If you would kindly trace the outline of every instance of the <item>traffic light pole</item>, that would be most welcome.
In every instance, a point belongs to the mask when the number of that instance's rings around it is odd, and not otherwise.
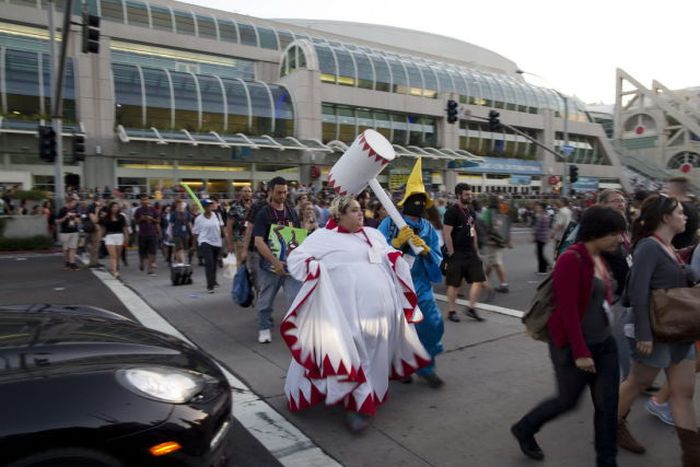
[[[555,91],[564,101],[564,113],[563,132],[564,142],[562,148],[560,148],[563,158],[563,172],[562,181],[564,196],[571,196],[572,184],[567,180],[568,170],[567,158],[569,157],[562,149],[569,146],[569,141],[568,125],[569,117],[569,111],[568,98],[564,95],[555,90]]]
[[[57,211],[65,204],[65,189],[63,175],[63,147],[62,114],[63,86],[66,58],[69,40],[72,9],[72,0],[65,0],[61,45],[60,60],[56,52],[57,42],[56,38],[54,13],[55,0],[50,0],[48,12],[49,16],[48,22],[50,39],[51,83],[51,115],[53,128],[56,133],[56,157],[54,163],[54,185],[55,207]]]

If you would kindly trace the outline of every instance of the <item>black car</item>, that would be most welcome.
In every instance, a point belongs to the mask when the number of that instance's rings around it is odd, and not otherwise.
[[[57,305],[0,305],[0,465],[16,467],[39,467],[224,466],[230,463],[232,402],[230,386],[218,366],[206,355],[182,340],[144,327],[126,318],[100,308]]]

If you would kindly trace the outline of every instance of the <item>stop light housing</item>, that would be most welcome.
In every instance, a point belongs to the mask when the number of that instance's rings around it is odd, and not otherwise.
[[[85,136],[82,134],[77,134],[77,133],[73,135],[73,144],[72,159],[74,163],[80,162],[85,160],[85,154],[86,150],[85,145]]]
[[[572,184],[577,182],[579,178],[578,172],[579,168],[575,165],[570,165],[569,168],[569,175],[570,183]]]
[[[56,160],[57,154],[57,144],[56,139],[57,135],[54,129],[51,126],[41,125],[38,127],[39,141],[39,155],[41,160],[52,163]]]
[[[83,11],[82,16],[82,53],[99,53],[100,25],[100,16],[90,15],[87,11]]]
[[[451,99],[447,101],[447,109],[446,107],[447,114],[447,122],[451,124],[455,123],[459,120],[458,115],[458,104],[455,100]]]
[[[495,111],[496,110],[491,110],[488,115],[488,122],[489,130],[493,132],[496,131],[500,130],[501,126],[499,118],[500,116],[499,112]]]

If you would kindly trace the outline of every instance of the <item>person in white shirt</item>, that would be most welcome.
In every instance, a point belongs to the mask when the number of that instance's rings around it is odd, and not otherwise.
[[[563,198],[555,202],[558,209],[555,215],[551,231],[551,238],[555,241],[553,242],[554,248],[554,258],[557,258],[557,249],[562,237],[573,217],[573,214],[569,206],[570,204],[568,199]]]
[[[218,285],[216,278],[219,251],[222,246],[222,233],[223,221],[213,210],[213,202],[209,199],[204,199],[200,201],[205,212],[195,218],[194,224],[192,232],[199,247],[199,250],[204,259],[204,263],[207,283],[207,293],[214,293],[214,287]]]

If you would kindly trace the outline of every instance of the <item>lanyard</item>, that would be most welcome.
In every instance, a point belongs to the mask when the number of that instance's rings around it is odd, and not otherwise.
[[[657,240],[665,247],[666,247],[667,251],[672,251],[674,256],[678,263],[682,265],[685,264],[683,260],[674,248],[667,244],[662,238],[655,234],[653,234],[653,237]]]
[[[278,210],[271,206],[274,216],[275,216],[276,224],[281,225],[286,225],[287,210],[285,206],[285,208],[283,208],[283,215],[280,223],[280,218],[278,214]]]

